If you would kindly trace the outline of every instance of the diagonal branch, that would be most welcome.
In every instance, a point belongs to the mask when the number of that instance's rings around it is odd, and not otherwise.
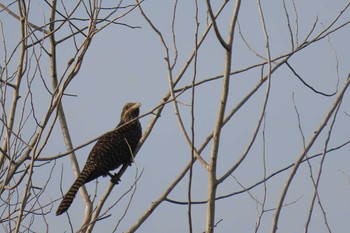
[[[211,0],[206,0],[207,5],[209,14],[211,19],[212,24],[216,35],[219,41],[224,48],[226,50],[230,50],[230,48],[229,44],[225,42],[225,41],[222,37],[219,30],[216,22],[216,18],[213,13],[212,7],[210,1]]]
[[[274,215],[272,224],[271,233],[276,233],[278,225],[280,215],[283,204],[291,183],[299,167],[305,156],[311,148],[322,131],[328,122],[342,100],[345,93],[350,84],[350,73],[344,85],[344,86],[338,95],[330,109],[326,114],[318,129],[315,132],[295,163],[295,164],[289,176],[286,181],[284,186],[281,192],[280,198],[276,207],[276,209]]]

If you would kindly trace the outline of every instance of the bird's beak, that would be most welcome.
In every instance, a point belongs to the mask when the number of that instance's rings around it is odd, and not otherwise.
[[[135,109],[140,108],[141,107],[141,103],[139,102],[138,102],[134,104],[132,108]]]

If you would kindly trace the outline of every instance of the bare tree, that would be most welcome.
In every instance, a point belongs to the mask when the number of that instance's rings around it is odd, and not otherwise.
[[[191,232],[301,232],[336,232],[349,226],[346,217],[350,210],[345,208],[334,213],[334,205],[348,202],[349,184],[349,130],[348,87],[350,82],[348,42],[350,18],[348,1],[333,3],[304,2],[283,0],[277,3],[262,1],[150,1],[31,1],[18,0],[8,3],[0,3],[1,56],[0,85],[1,120],[0,183],[1,204],[0,219],[4,232],[102,232]],[[107,131],[112,129],[118,118],[109,115],[121,109],[125,101],[135,100],[143,103],[141,119],[144,131],[133,166],[124,166],[117,173],[122,180],[117,187],[106,178],[81,188],[79,202],[64,215],[57,217],[54,213],[62,196],[79,172],[93,143]]]

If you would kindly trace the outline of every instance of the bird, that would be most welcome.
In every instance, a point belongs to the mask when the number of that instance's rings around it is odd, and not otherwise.
[[[133,161],[135,150],[142,136],[142,128],[138,119],[141,105],[140,103],[126,103],[122,111],[119,124],[117,126],[114,130],[102,136],[93,147],[81,172],[72,185],[69,190],[64,196],[56,212],[57,216],[67,211],[74,199],[80,187],[89,182],[101,176],[106,176],[108,175],[112,177],[111,182],[118,183],[118,179],[109,172],[115,169],[122,165],[130,165]]]

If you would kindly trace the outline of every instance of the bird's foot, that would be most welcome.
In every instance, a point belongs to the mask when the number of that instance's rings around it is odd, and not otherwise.
[[[117,175],[119,174],[114,173],[116,174],[112,174],[110,172],[109,174],[111,178],[111,180],[110,180],[112,183],[116,185],[119,184],[120,180],[119,176]]]

